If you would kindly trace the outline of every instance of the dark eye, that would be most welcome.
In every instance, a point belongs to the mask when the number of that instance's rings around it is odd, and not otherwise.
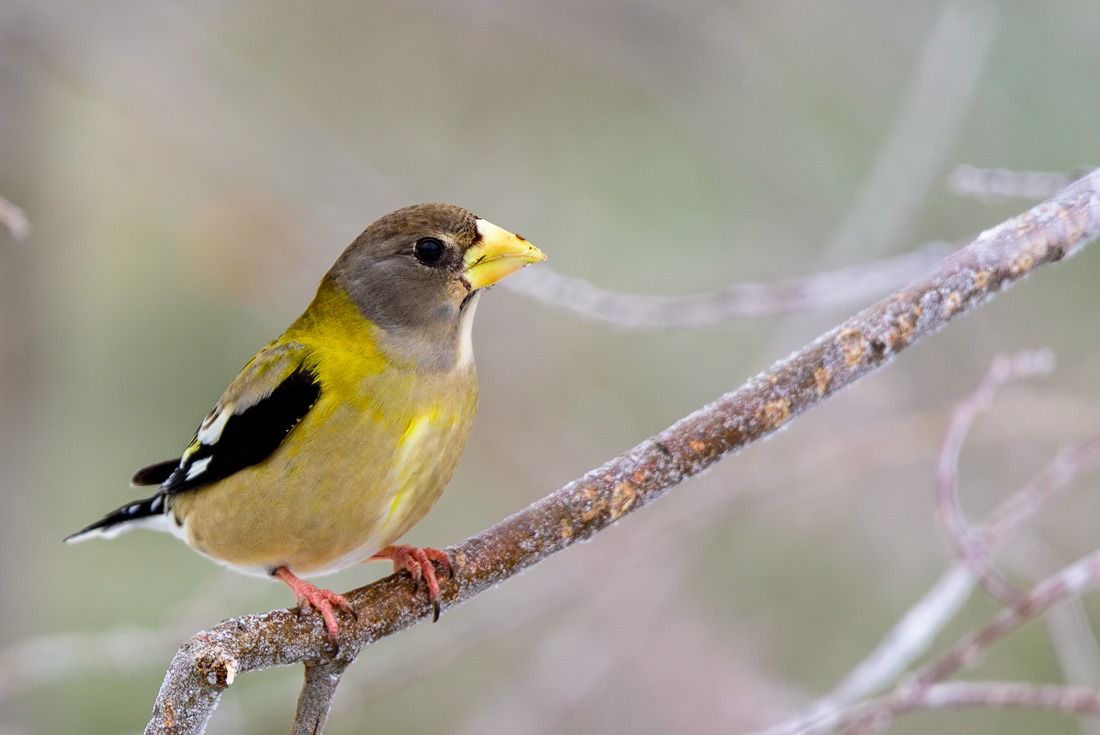
[[[443,243],[438,239],[434,238],[422,238],[415,243],[414,252],[419,261],[427,265],[433,265],[438,263],[444,255],[445,247]]]

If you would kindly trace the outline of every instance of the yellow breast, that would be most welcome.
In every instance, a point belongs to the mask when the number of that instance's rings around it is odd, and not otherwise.
[[[184,522],[185,539],[200,552],[247,572],[263,573],[281,565],[300,575],[328,573],[361,561],[398,538],[423,517],[439,497],[457,465],[476,411],[477,385],[472,364],[444,373],[418,373],[413,366],[392,364],[380,352],[370,334],[375,327],[337,303],[325,307],[342,310],[337,319],[326,319],[326,333],[296,323],[285,336],[312,349],[312,367],[322,385],[318,402],[269,458],[207,487],[177,497],[173,509]],[[353,330],[358,340],[339,339],[332,329]]]

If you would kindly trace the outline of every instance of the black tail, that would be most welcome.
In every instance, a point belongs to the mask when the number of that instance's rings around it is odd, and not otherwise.
[[[132,528],[142,525],[141,521],[148,519],[163,517],[165,513],[164,495],[159,493],[149,498],[131,502],[108,514],[98,521],[75,533],[64,538],[64,542],[73,543],[85,540],[94,536],[112,538]]]

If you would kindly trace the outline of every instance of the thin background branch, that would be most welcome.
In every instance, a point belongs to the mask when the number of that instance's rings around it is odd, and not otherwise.
[[[945,177],[948,188],[956,195],[974,198],[991,205],[1014,199],[1026,199],[1035,200],[1047,198],[1093,170],[1085,167],[1063,172],[1017,171],[1001,168],[992,169],[960,164]]]
[[[1050,374],[1054,364],[1053,355],[1047,350],[999,357],[974,392],[956,407],[941,447],[937,470],[937,505],[939,517],[958,556],[964,561],[991,595],[1007,604],[1015,600],[1019,592],[993,567],[987,547],[972,532],[961,506],[959,495],[959,460],[963,443],[975,419],[990,408],[997,393],[1008,383],[1025,377]]]
[[[944,243],[932,243],[917,251],[876,262],[768,284],[736,283],[717,293],[680,296],[657,296],[616,292],[600,288],[582,279],[564,275],[545,267],[523,271],[502,285],[524,295],[591,320],[629,328],[666,328],[699,327],[745,319],[788,314],[865,300],[897,287],[921,274],[951,250]]]
[[[903,616],[871,654],[856,666],[832,692],[812,704],[806,713],[765,730],[759,735],[809,735],[830,731],[845,723],[862,720],[879,729],[893,715],[909,710],[899,697],[858,705],[860,700],[894,683],[903,671],[930,648],[933,640],[962,607],[981,578],[988,573],[991,563],[984,554],[990,554],[1014,531],[1032,519],[1049,499],[1081,474],[1096,467],[1100,458],[1100,437],[1059,452],[1053,461],[1033,480],[991,512],[987,520],[971,534],[957,509],[958,455],[967,431],[978,412],[986,410],[996,391],[1010,380],[1047,372],[1054,362],[1047,350],[998,357],[976,389],[957,406],[942,446],[937,479],[937,497],[942,519],[960,560]],[[1079,605],[1065,608],[1066,615],[1048,615],[1052,642],[1070,683],[1096,684],[1095,661],[1081,662],[1081,654],[1095,653],[1096,645]],[[1006,605],[1020,604],[1024,596],[1022,592],[1005,599]],[[984,557],[976,562],[971,556],[976,548],[981,549]],[[1071,604],[1075,597],[1063,600]]]
[[[855,203],[826,250],[833,257],[847,257],[856,252],[867,254],[869,245],[881,252],[888,252],[895,248],[901,236],[908,232],[924,198],[940,174],[943,159],[957,135],[961,120],[969,107],[993,45],[1000,11],[996,3],[985,0],[943,3],[921,49],[914,78],[907,88],[887,137],[880,146],[871,171],[863,182]]]
[[[6,227],[13,238],[17,240],[23,240],[30,236],[30,222],[24,211],[2,196],[0,196],[0,223]]]

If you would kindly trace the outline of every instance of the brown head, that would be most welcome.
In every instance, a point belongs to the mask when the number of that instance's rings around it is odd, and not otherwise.
[[[531,263],[546,259],[544,255],[527,241],[459,207],[445,204],[418,204],[391,212],[371,224],[340,256],[325,279],[349,295],[364,317],[380,327],[385,337],[385,347],[425,369],[447,369],[455,363],[463,335],[467,335],[480,290]]]

